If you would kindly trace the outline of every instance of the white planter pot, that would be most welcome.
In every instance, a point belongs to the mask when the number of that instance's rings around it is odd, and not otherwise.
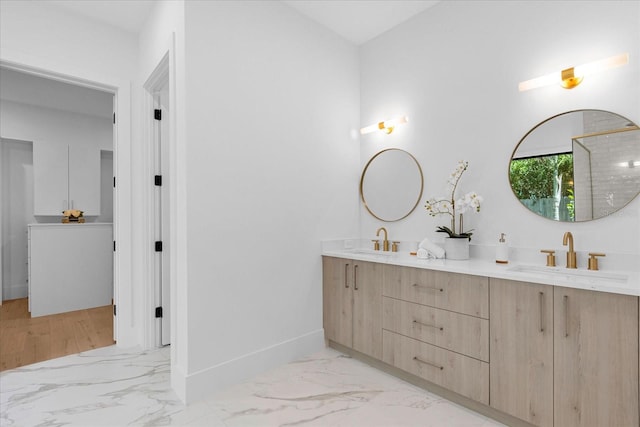
[[[459,260],[465,260],[469,259],[469,238],[455,238],[445,237],[444,241],[445,257],[446,259]]]

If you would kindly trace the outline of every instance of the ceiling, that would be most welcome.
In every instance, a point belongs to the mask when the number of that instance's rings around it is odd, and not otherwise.
[[[404,0],[281,0],[286,4],[357,45],[363,44],[438,3],[438,1]],[[110,117],[112,113],[112,95],[89,89],[18,72],[3,68],[0,74],[0,89],[1,97],[6,100],[104,117]],[[167,0],[46,0],[48,4],[54,5],[81,16],[114,26],[132,33],[139,32],[153,8],[154,2]]]
[[[113,112],[113,94],[87,88],[33,75],[0,66],[0,99],[24,104],[35,105],[40,107],[66,111],[74,113],[85,114],[107,119],[111,119]]]
[[[282,0],[288,5],[357,45],[367,42],[439,2],[435,0],[428,1],[418,0]],[[144,24],[156,0],[48,0],[47,3],[55,5],[77,14],[85,16],[134,33],[139,31]]]

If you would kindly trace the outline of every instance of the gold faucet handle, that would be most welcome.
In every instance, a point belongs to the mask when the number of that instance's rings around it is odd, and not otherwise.
[[[598,266],[598,259],[595,257],[604,257],[607,255],[604,253],[590,253],[592,252],[588,253],[589,257],[588,264],[588,269],[591,270],[597,271],[599,269]]]
[[[398,250],[398,246],[400,242],[398,241],[393,241],[392,244],[392,252],[397,252]]]
[[[539,252],[543,253],[547,253],[547,256],[546,265],[551,267],[556,266],[555,250],[542,250]]]
[[[374,249],[375,251],[379,251],[380,249],[380,245],[379,240],[372,239],[371,241],[374,243]]]

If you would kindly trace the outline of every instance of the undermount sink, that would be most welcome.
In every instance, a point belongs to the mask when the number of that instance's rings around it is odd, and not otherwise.
[[[517,265],[507,269],[510,271],[520,273],[539,275],[550,277],[554,277],[562,280],[586,282],[591,283],[605,282],[622,284],[627,282],[629,278],[628,275],[589,270],[570,269],[561,267],[551,267],[527,265]]]
[[[360,254],[373,255],[386,256],[390,256],[397,255],[397,252],[386,251],[378,250],[378,251],[371,249],[361,248],[358,248],[350,250],[351,253]]]

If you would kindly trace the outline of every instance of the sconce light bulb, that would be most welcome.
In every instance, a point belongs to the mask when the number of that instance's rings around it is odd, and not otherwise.
[[[360,133],[365,134],[373,132],[380,130],[388,134],[390,134],[394,129],[396,125],[400,124],[404,124],[408,123],[408,118],[405,116],[400,116],[395,118],[383,121],[361,128]]]
[[[560,83],[564,88],[569,89],[573,88],[580,84],[585,76],[603,71],[612,68],[628,64],[629,53],[624,53],[615,56],[569,68],[542,76],[519,83],[519,91],[525,91],[536,88]]]
[[[638,166],[640,166],[640,161],[628,160],[630,161],[618,163],[620,164],[617,164],[622,167],[634,168]]]

